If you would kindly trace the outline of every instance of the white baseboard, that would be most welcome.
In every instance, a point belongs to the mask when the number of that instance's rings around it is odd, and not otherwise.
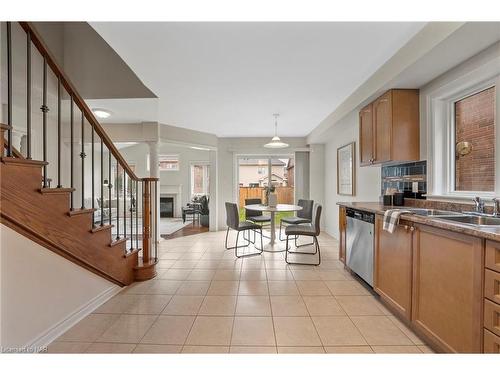
[[[100,306],[117,294],[123,289],[118,286],[114,285],[109,288],[72,313],[66,318],[55,324],[25,346],[29,348],[36,348],[39,352],[43,348],[47,346],[53,341],[67,331],[81,320],[91,313]]]

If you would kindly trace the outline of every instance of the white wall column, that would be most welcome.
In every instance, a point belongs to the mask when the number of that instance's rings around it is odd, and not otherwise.
[[[217,163],[217,150],[209,150],[209,159],[210,163],[209,170],[209,185],[210,189],[209,194],[210,194],[209,209],[210,210],[209,217],[209,231],[218,231],[218,224],[217,220],[218,216],[217,213],[218,191],[217,180],[218,182],[217,170],[218,172]]]

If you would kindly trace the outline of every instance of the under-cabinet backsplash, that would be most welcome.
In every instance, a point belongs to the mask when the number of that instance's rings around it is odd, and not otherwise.
[[[381,171],[381,193],[384,194],[387,188],[394,188],[401,192],[404,192],[404,196],[408,198],[425,199],[425,195],[427,191],[427,165],[426,161],[415,162],[386,166],[382,166]],[[418,192],[416,193],[412,192],[413,183],[418,184]]]

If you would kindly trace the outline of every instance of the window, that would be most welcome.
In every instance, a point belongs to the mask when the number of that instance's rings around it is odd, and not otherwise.
[[[469,202],[472,197],[479,196],[487,200],[500,195],[500,128],[497,123],[497,115],[500,109],[500,100],[498,87],[500,87],[500,69],[498,65],[488,63],[468,74],[460,70],[460,76],[453,71],[449,73],[450,77],[439,81],[437,85],[430,85],[428,90],[421,90],[421,105],[427,116],[423,118],[427,134],[427,198],[448,199]]]
[[[453,106],[454,120],[455,154],[454,166],[455,182],[455,191],[495,192],[495,186],[495,96],[495,88],[494,86],[463,98],[454,102]]]
[[[267,171],[268,167],[266,166],[259,166],[258,169],[258,174],[261,175],[267,174]]]
[[[179,171],[179,156],[177,155],[159,155],[159,167],[160,171]]]
[[[191,197],[195,196],[208,195],[209,193],[209,164],[191,164]]]

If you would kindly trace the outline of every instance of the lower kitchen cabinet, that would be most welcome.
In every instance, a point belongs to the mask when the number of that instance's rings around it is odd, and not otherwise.
[[[487,330],[488,329],[484,329],[484,353],[493,354],[500,354],[500,337],[495,335]]]
[[[400,223],[392,234],[383,230],[383,217],[377,215],[375,227],[374,280],[374,289],[391,308],[396,313],[406,321],[410,321],[411,317],[412,277],[412,234],[414,230],[414,226],[410,223],[402,221]]]
[[[483,239],[422,225],[417,225],[413,235],[413,280],[412,303],[412,325],[416,331],[424,335],[436,347],[445,352],[478,353],[482,350],[483,331],[482,324],[482,308],[483,304],[482,293],[484,254]]]
[[[339,207],[339,260],[345,264],[346,256],[346,211],[345,207],[340,206],[342,207]]]

